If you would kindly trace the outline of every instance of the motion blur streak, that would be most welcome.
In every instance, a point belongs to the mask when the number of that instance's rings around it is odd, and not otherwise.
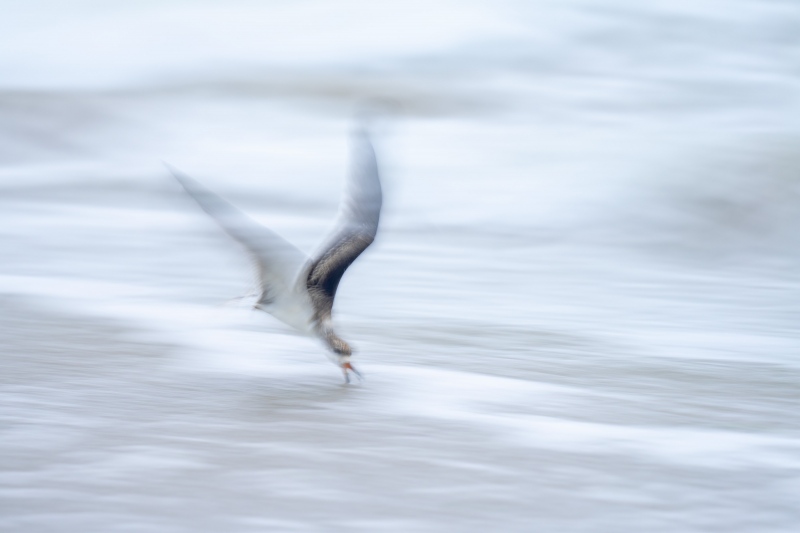
[[[401,2],[100,2],[5,2],[0,29],[0,531],[54,531],[677,532],[792,532],[800,521],[800,332],[800,41],[800,7],[789,0]],[[357,102],[376,101],[385,112],[373,130],[385,195],[379,237],[343,277],[335,307],[336,330],[355,345],[366,382],[345,387],[317,344],[231,297],[249,293],[252,271],[245,254],[193,206],[159,161],[168,160],[309,253],[335,215],[347,168],[347,135]]]

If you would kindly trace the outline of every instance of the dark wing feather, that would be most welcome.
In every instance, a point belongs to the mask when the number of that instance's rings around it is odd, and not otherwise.
[[[307,260],[306,255],[277,234],[255,222],[228,202],[215,194],[190,177],[171,167],[167,166],[175,178],[208,215],[212,217],[226,233],[243,245],[251,255],[258,269],[260,287],[262,292],[259,303],[269,304],[281,293],[289,291],[293,287],[294,278],[300,268]]]
[[[382,205],[382,193],[376,156],[367,132],[362,129],[353,134],[351,171],[341,203],[338,221],[331,235],[310,261],[307,272],[306,285],[314,306],[317,320],[322,319],[330,314],[338,285],[345,271],[373,241],[377,233]]]

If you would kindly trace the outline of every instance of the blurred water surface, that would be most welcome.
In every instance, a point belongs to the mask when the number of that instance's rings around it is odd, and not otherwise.
[[[621,2],[468,2],[373,4],[358,2],[170,2],[125,6],[94,2],[7,2],[0,23],[0,347],[0,530],[14,531],[795,531],[800,490],[800,288],[797,226],[800,221],[800,8],[791,1]],[[347,388],[319,346],[231,298],[248,293],[253,277],[246,255],[188,200],[159,163],[166,160],[202,181],[305,250],[312,250],[334,217],[347,166],[347,135],[357,103],[375,101],[383,111],[373,127],[387,196],[379,240],[345,275],[334,312],[345,339],[352,340],[367,381]]]

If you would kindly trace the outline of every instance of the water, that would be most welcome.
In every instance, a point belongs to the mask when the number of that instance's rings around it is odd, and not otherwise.
[[[348,2],[217,6],[174,1],[127,8],[42,2],[11,6],[0,51],[0,315],[0,530],[21,531],[795,531],[800,490],[800,334],[798,123],[798,9],[790,2],[520,3],[363,6]],[[319,345],[233,298],[249,293],[254,278],[246,257],[182,192],[159,162],[165,160],[196,177],[305,250],[312,250],[332,221],[346,170],[347,136],[354,105],[366,97],[383,101],[385,117],[374,126],[387,197],[379,240],[347,273],[337,294],[336,320],[367,380],[347,387]]]

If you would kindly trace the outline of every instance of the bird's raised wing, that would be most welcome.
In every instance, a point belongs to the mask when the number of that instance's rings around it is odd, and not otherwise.
[[[382,204],[382,193],[376,156],[367,131],[361,129],[353,133],[351,144],[351,168],[336,224],[330,235],[311,258],[305,271],[306,275],[305,283],[314,305],[317,320],[329,317],[338,285],[345,271],[353,262],[373,241],[377,232]]]
[[[290,291],[299,269],[309,260],[305,254],[277,234],[257,223],[225,200],[212,192],[190,177],[167,165],[175,178],[206,213],[210,215],[226,233],[243,245],[251,255],[258,269],[260,287],[262,292],[258,303],[269,304],[282,294]]]

